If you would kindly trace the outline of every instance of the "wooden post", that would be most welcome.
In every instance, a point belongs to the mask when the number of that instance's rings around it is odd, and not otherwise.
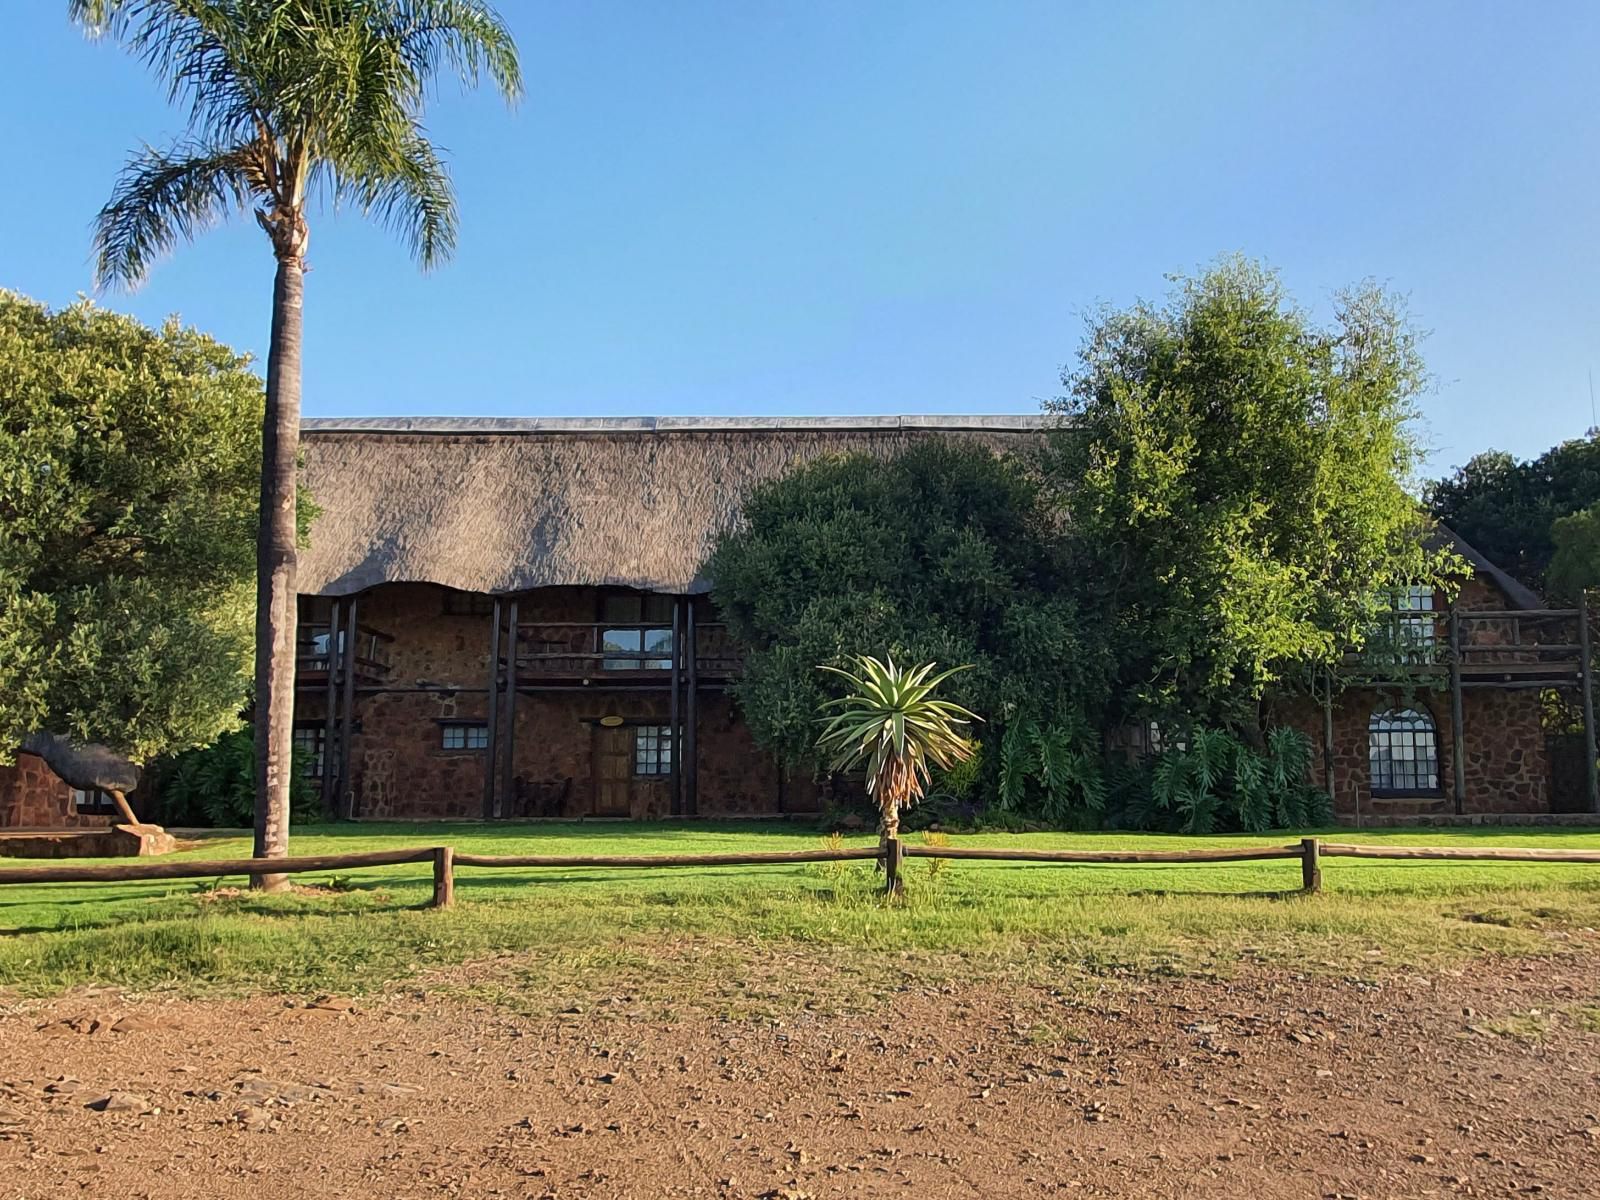
[[[506,651],[506,735],[501,794],[496,816],[505,816],[514,799],[514,763],[516,739],[517,665],[519,602],[514,597],[509,604]]]
[[[452,906],[454,901],[454,889],[453,870],[454,852],[451,846],[435,847],[433,854],[433,893],[431,906],[435,908],[447,908]]]
[[[116,789],[109,789],[109,794],[125,821],[131,825],[141,824],[128,802],[123,792]]]
[[[355,716],[356,640],[358,629],[360,595],[351,597],[346,613],[346,650],[342,656],[344,698],[338,732],[339,747],[337,767],[337,797],[348,797],[345,814],[352,819],[357,815],[351,787],[351,769]]]
[[[336,596],[331,603],[329,633],[329,652],[326,685],[326,708],[322,743],[321,784],[323,813],[329,817],[336,817],[338,800],[335,749],[340,653],[339,637],[342,600]]]
[[[671,639],[669,715],[670,777],[670,812],[675,816],[683,813],[682,786],[680,767],[679,708],[681,677],[680,599],[674,596],[672,614]]]
[[[497,740],[500,643],[502,616],[501,599],[496,595],[493,605],[489,657],[488,683],[487,740],[484,765],[482,817],[486,820],[493,820],[495,804],[495,775]]]
[[[1334,671],[1330,666],[1325,673],[1325,692],[1323,700],[1323,742],[1322,749],[1325,789],[1328,796],[1331,810],[1336,802],[1335,767],[1335,759],[1333,747],[1334,729],[1333,714],[1333,694],[1335,683]]]
[[[1307,894],[1318,894],[1321,890],[1320,845],[1316,838],[1308,838],[1301,841],[1302,859],[1302,891]]]
[[[1579,642],[1581,658],[1581,672],[1584,726],[1586,785],[1590,813],[1600,813],[1600,776],[1597,776],[1595,714],[1592,678],[1593,668],[1591,653],[1587,594],[1586,590],[1580,589],[1578,600]]]
[[[903,857],[903,846],[898,836],[890,836],[884,839],[883,852],[886,881],[885,892],[891,896],[900,890],[900,868]]]
[[[697,638],[694,596],[688,596],[685,601],[685,648],[687,675],[685,748],[684,763],[684,810],[687,815],[696,815],[698,810],[697,785],[697,734],[698,712],[697,687]]]
[[[1456,606],[1452,602],[1449,623],[1450,683],[1451,695],[1453,795],[1456,814],[1464,813],[1466,795],[1464,710],[1461,668],[1460,620]]]

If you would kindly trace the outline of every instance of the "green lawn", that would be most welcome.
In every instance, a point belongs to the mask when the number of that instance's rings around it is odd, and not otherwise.
[[[1208,866],[1073,866],[908,860],[904,901],[885,903],[872,864],[607,870],[457,868],[457,909],[428,911],[429,864],[294,877],[309,893],[264,898],[204,881],[0,887],[0,988],[31,996],[86,984],[184,992],[358,992],[409,980],[429,989],[469,989],[522,1009],[544,1011],[601,996],[664,1012],[690,1005],[728,1011],[852,1003],[904,984],[1002,976],[1057,985],[1123,971],[1226,971],[1252,959],[1288,963],[1313,971],[1369,972],[1389,963],[1428,965],[1482,953],[1564,953],[1600,925],[1600,866],[1326,860],[1323,896],[1298,898],[1299,862],[1290,860]],[[678,853],[819,848],[820,836],[799,826],[740,824],[350,825],[300,828],[291,847],[297,855],[440,843],[482,853]],[[1323,833],[1344,841],[1600,848],[1600,830],[1480,829]],[[1175,848],[1286,842],[1301,834],[1198,838],[1118,834],[996,834],[951,837],[954,845]],[[245,838],[215,838],[182,854],[199,858],[247,856]]]

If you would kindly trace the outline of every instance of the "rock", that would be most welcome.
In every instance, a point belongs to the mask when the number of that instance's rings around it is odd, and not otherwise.
[[[83,1086],[81,1082],[74,1077],[62,1076],[44,1087],[44,1092],[51,1095],[67,1095],[75,1093],[81,1090]]]
[[[85,1107],[97,1111],[107,1113],[123,1113],[127,1112],[142,1113],[148,1111],[149,1105],[145,1098],[132,1093],[117,1091],[113,1092],[87,1103]]]
[[[138,1014],[130,1014],[121,1018],[110,1026],[111,1032],[121,1034],[162,1028],[162,1023],[152,1018]]]
[[[264,1108],[254,1105],[247,1105],[233,1112],[232,1118],[235,1122],[247,1130],[254,1132],[269,1132],[274,1126],[274,1119]]]

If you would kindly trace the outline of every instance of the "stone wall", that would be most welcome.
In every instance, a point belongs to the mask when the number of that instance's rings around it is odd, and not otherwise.
[[[1342,820],[1352,820],[1357,813],[1408,816],[1455,811],[1453,792],[1455,749],[1448,691],[1419,690],[1410,694],[1358,688],[1336,697],[1333,712],[1333,766],[1335,815]],[[1539,813],[1549,811],[1548,783],[1549,769],[1537,691],[1503,691],[1477,688],[1463,694],[1465,813]],[[1424,711],[1433,719],[1438,747],[1440,792],[1434,797],[1374,797],[1370,778],[1368,725],[1375,711],[1406,707]],[[1323,714],[1321,708],[1307,699],[1278,705],[1276,718],[1303,730],[1314,747],[1313,777],[1317,787],[1325,787]]]
[[[0,828],[107,828],[116,819],[111,815],[77,814],[72,798],[72,789],[51,771],[43,760],[28,754],[19,754],[13,766],[0,766]]]
[[[425,585],[391,585],[362,596],[359,622],[394,636],[387,686],[429,691],[357,692],[349,787],[353,812],[362,819],[475,818],[482,815],[486,750],[444,750],[441,731],[447,721],[487,721],[490,616],[446,614],[443,590]],[[498,784],[502,814],[579,817],[597,812],[593,746],[603,718],[621,719],[624,728],[669,723],[669,692],[663,687],[593,687],[518,692],[511,797]],[[727,695],[714,685],[701,687],[697,731],[698,810],[700,817],[817,811],[816,790],[807,775],[783,777],[772,757],[757,748]],[[589,622],[598,618],[599,594],[595,589],[565,588],[544,590],[522,600],[518,618],[525,622]],[[628,784],[629,814],[640,819],[667,816],[671,810],[670,776],[632,776]],[[297,695],[296,721],[319,724],[326,714],[324,690],[309,687]]]

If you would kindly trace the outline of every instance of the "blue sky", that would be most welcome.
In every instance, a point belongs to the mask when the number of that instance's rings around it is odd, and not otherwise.
[[[430,131],[448,151],[462,209],[460,253],[445,269],[422,276],[396,241],[348,212],[322,217],[312,229],[304,403],[308,415],[488,414],[575,415],[1030,411],[1056,390],[1090,308],[1162,294],[1165,276],[1238,250],[1275,264],[1301,302],[1323,314],[1335,289],[1370,276],[1409,296],[1438,386],[1422,401],[1437,470],[1490,445],[1530,455],[1590,425],[1589,369],[1600,371],[1600,5],[1586,3],[1093,4],[913,1],[505,3],[523,50],[530,94],[516,111],[447,83],[429,114]],[[88,226],[129,148],[178,134],[182,123],[142,67],[111,43],[90,44],[64,20],[65,4],[35,0],[7,14],[12,35],[0,54],[0,150],[12,176],[0,193],[0,283],[58,305],[91,288]],[[243,349],[265,351],[272,258],[253,222],[210,232],[158,268],[142,291],[103,300],[153,321],[173,311]]]

